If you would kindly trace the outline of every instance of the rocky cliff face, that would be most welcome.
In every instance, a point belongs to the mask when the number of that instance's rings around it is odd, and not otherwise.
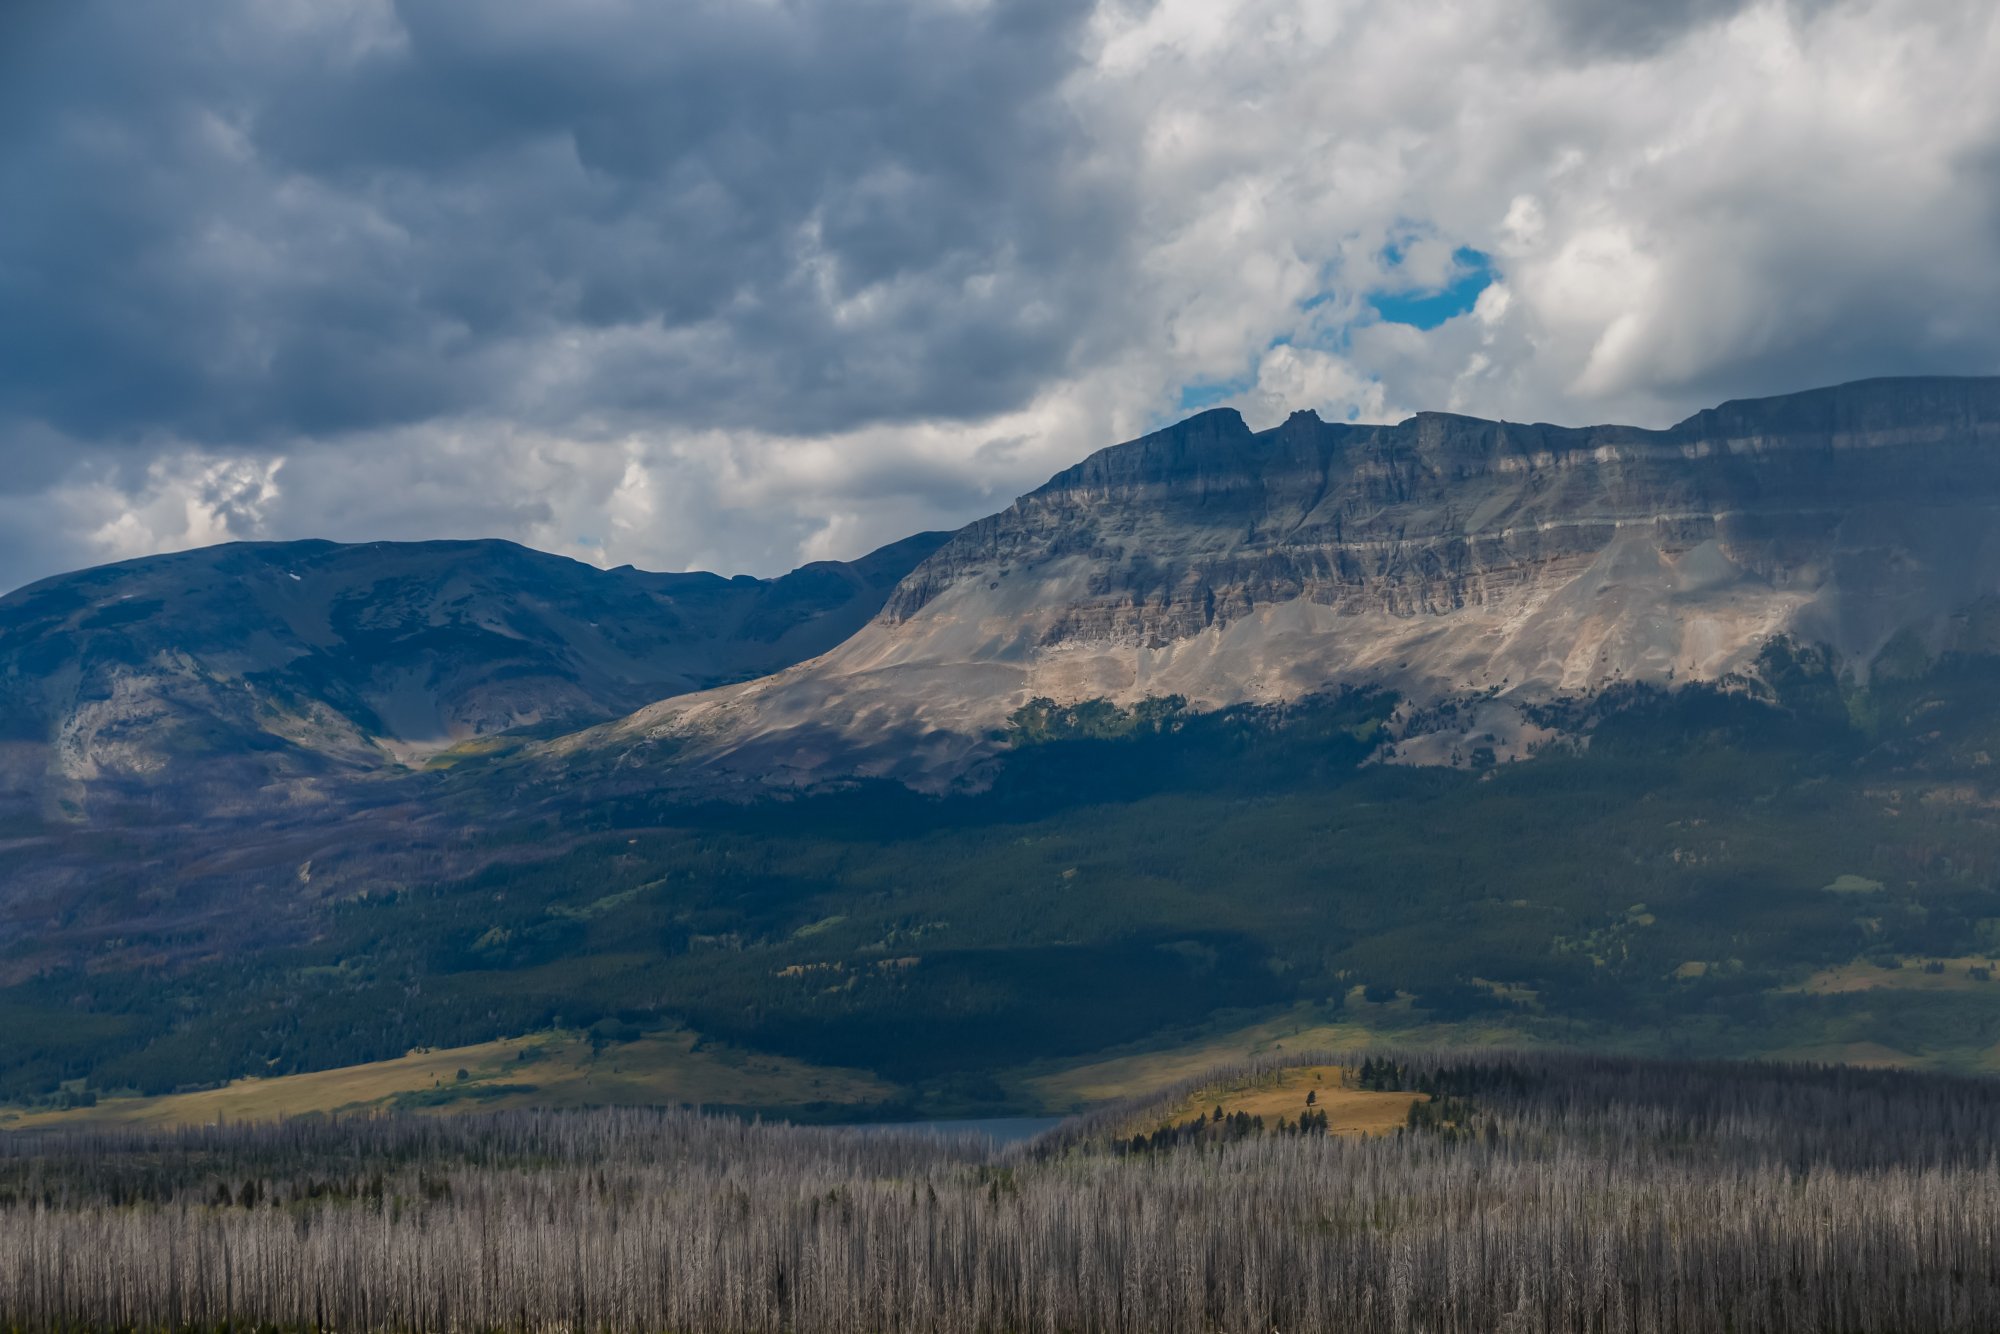
[[[1707,410],[1667,430],[1512,424],[1428,412],[1394,426],[1327,424],[1308,413],[1256,434],[1232,411],[1216,410],[1090,457],[1002,512],[962,530],[911,573],[868,626],[833,652],[761,682],[680,698],[551,748],[559,757],[671,749],[666,781],[812,782],[847,774],[881,774],[932,787],[957,780],[991,745],[993,731],[1029,697],[1130,699],[1173,693],[1201,706],[1292,697],[1344,683],[1390,683],[1418,700],[1478,694],[1491,702],[1474,716],[1503,750],[1525,742],[1518,705],[1614,682],[1707,680],[1747,667],[1778,633],[1829,644],[1860,673],[1889,639],[1910,630],[1935,650],[1962,630],[1954,617],[2000,587],[2000,379],[1877,380]]]
[[[111,566],[43,582],[0,600],[0,796],[58,811],[110,794],[214,813],[318,796],[321,777],[392,771],[493,732],[586,730],[542,745],[552,782],[597,766],[663,785],[812,784],[860,774],[937,787],[967,781],[1022,703],[1183,695],[1197,708],[1296,697],[1344,684],[1391,684],[1414,700],[1478,699],[1456,716],[1504,755],[1538,739],[1521,707],[1623,681],[1685,682],[1746,669],[1775,634],[1830,644],[1861,675],[1890,640],[1937,650],[1989,623],[1966,613],[2000,591],[2000,379],[1882,380],[1711,409],[1669,429],[1522,425],[1427,413],[1392,426],[1329,424],[1303,413],[1264,433],[1219,410],[1091,456],[1001,512],[953,535],[916,537],[850,565],[813,565],[774,581],[600,570],[502,543],[244,544]],[[1408,736],[1399,758],[1441,758],[1457,741]]]
[[[321,776],[404,766],[464,740],[524,727],[556,732],[607,720],[669,695],[763,675],[827,650],[868,620],[901,578],[944,539],[922,534],[850,564],[815,563],[776,580],[600,569],[501,542],[236,544],[124,563],[46,580],[0,599],[0,795],[76,810],[107,793],[198,804],[207,814],[276,798]]]

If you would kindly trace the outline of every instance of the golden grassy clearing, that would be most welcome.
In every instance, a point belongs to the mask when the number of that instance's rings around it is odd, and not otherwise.
[[[1409,1092],[1370,1091],[1343,1086],[1350,1072],[1340,1066],[1320,1065],[1288,1068],[1237,1084],[1226,1084],[1203,1090],[1172,1111],[1166,1123],[1178,1126],[1211,1116],[1218,1105],[1226,1117],[1240,1113],[1262,1118],[1272,1128],[1280,1118],[1295,1122],[1306,1109],[1309,1092],[1315,1099],[1312,1110],[1326,1113],[1330,1135],[1379,1135],[1391,1133],[1406,1123],[1410,1107],[1423,1095]]]
[[[867,1104],[891,1098],[898,1090],[866,1073],[706,1045],[696,1051],[697,1034],[672,1030],[604,1048],[598,1055],[580,1035],[560,1031],[455,1048],[418,1051],[388,1061],[266,1079],[240,1079],[220,1088],[154,1097],[102,1099],[95,1107],[58,1111],[0,1111],[0,1128],[103,1125],[193,1125],[400,1106],[445,1112],[491,1108],[626,1105],[732,1105],[779,1109],[816,1103]]]
[[[1857,1041],[1808,1044],[1775,1050],[1767,1054],[1766,1060],[1820,1064],[1835,1064],[1876,1068],[1923,1068],[1939,1065],[1939,1061],[1923,1059],[1876,1042]]]
[[[520,749],[526,742],[519,736],[494,734],[486,736],[464,739],[425,754],[413,754],[405,763],[412,767],[430,770],[446,770],[468,759],[493,757]]]
[[[1320,1023],[1302,1025],[1286,1017],[1175,1047],[1098,1060],[1030,1079],[1027,1084],[1049,1112],[1062,1112],[1149,1094],[1224,1065],[1283,1051],[1354,1050],[1371,1045],[1369,1030],[1359,1025]]]
[[[1932,959],[1917,957],[1905,958],[1901,968],[1886,968],[1862,959],[1817,972],[1791,990],[1816,995],[1846,994],[1875,990],[1946,992],[1979,992],[1989,990],[2000,999],[2000,964],[1981,955],[1956,958]],[[1975,975],[1973,969],[1988,970],[1992,976],[1984,978]],[[1928,964],[1942,964],[1941,972],[1925,971]]]
[[[1385,1039],[1359,1021],[1329,1022],[1309,1007],[1225,1033],[1157,1049],[1099,1059],[1033,1076],[1024,1082],[1028,1092],[1050,1113],[1060,1113],[1153,1093],[1221,1066],[1288,1052],[1302,1053],[1358,1051],[1386,1045],[1404,1049],[1441,1045],[1460,1046],[1533,1045],[1526,1033],[1499,1025],[1426,1026],[1400,1029]]]

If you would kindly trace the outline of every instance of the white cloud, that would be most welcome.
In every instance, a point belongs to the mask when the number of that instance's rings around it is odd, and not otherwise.
[[[454,78],[405,103],[425,154],[402,164],[318,140],[338,130],[289,108],[290,165],[273,164],[270,131],[223,107],[198,124],[221,194],[161,204],[213,214],[177,251],[234,317],[204,346],[152,373],[171,405],[174,374],[212,374],[313,410],[254,440],[230,439],[233,404],[174,422],[63,428],[76,462],[0,505],[20,521],[0,549],[0,584],[69,564],[231,536],[504,536],[604,563],[769,572],[976,517],[1089,451],[1170,420],[1185,386],[1227,384],[1257,426],[1299,407],[1372,419],[1431,407],[1521,419],[1663,423],[1710,402],[1880,373],[2000,372],[2000,17],[1976,0],[1618,6],[1478,0],[1429,7],[1356,0],[1105,0],[1083,25],[1043,24],[1009,71],[953,22],[993,22],[998,10],[917,8],[905,34],[843,47],[911,65],[883,70],[885,104],[836,74],[796,114],[847,115],[868,146],[732,101],[685,155],[649,143],[692,112],[650,100],[638,9],[606,1],[549,52],[551,98],[569,97],[556,56],[605,71],[571,126],[481,105],[482,51],[533,61],[537,46],[500,21],[453,36]],[[1426,331],[1376,319],[1367,294],[1442,285],[1461,246],[1490,254],[1497,277],[1472,311]],[[334,85],[386,58],[419,60],[442,39],[358,2],[338,11]],[[924,80],[927,40],[994,98],[978,116]],[[735,59],[726,9],[704,9],[704,41],[720,71]],[[291,302],[332,328],[302,353],[281,340]],[[51,428],[18,411],[12,437],[46,451]],[[339,410],[357,384],[381,396],[364,418]],[[336,326],[365,305],[382,341]],[[269,38],[237,42],[238,58],[291,48]],[[832,155],[850,174],[805,171],[811,154]],[[743,31],[771,35],[783,20],[762,10]],[[164,288],[86,294],[143,303]]]

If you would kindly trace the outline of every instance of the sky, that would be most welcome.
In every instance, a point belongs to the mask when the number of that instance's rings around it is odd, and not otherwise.
[[[990,513],[1089,452],[1222,403],[1262,428],[1303,407],[1332,420],[1394,420],[1426,408],[1521,420],[1665,425],[1712,403],[1882,374],[2000,372],[2000,9],[1986,0],[1440,0],[533,0],[9,0],[0,24],[0,589],[79,566],[233,539],[504,537],[599,564],[770,574]]]

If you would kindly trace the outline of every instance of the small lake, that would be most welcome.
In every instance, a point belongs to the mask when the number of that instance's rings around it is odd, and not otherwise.
[[[892,1132],[933,1134],[942,1137],[965,1135],[982,1135],[999,1144],[1010,1144],[1030,1139],[1060,1123],[1065,1118],[1049,1116],[1029,1117],[974,1118],[856,1124],[845,1128],[867,1133],[887,1133]]]

